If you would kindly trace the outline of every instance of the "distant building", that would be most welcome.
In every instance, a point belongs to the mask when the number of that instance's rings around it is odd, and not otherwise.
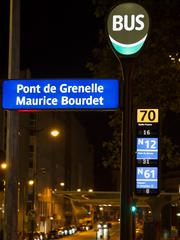
[[[75,191],[78,189],[86,190],[94,188],[94,156],[93,147],[88,142],[86,129],[81,124],[72,111],[41,111],[39,112],[19,112],[19,124],[18,139],[13,139],[18,142],[18,181],[18,221],[19,231],[30,231],[35,230],[36,226],[41,230],[48,231],[56,223],[67,224],[75,220],[73,213],[74,209],[70,200],[62,198],[57,200],[53,194],[56,190],[71,191]],[[7,111],[0,110],[0,121],[1,125],[0,132],[0,151],[6,153]],[[1,208],[0,221],[3,222],[4,212],[4,192],[1,191],[0,204]],[[31,79],[31,73],[28,69],[21,72],[21,79]],[[52,137],[50,131],[54,128],[58,129],[60,133],[58,137]],[[0,94],[1,99],[2,94]]]
[[[74,218],[72,212],[73,211],[70,200],[66,201],[62,198],[58,203],[52,195],[56,190],[71,191],[75,191],[80,188],[86,190],[94,187],[94,155],[92,146],[88,142],[86,131],[78,120],[73,112],[65,112],[57,111],[47,112],[19,112],[20,117],[18,139],[13,139],[18,142],[19,150],[18,148],[19,160],[18,172],[19,177],[18,186],[18,211],[19,231],[33,231],[37,228],[42,231],[46,231],[58,224],[70,223]],[[0,134],[1,138],[0,143],[1,149],[6,153],[6,112],[1,111],[0,116],[1,125]],[[52,137],[50,131],[54,128],[58,129],[60,133],[58,137]],[[69,208],[68,213],[65,205]],[[33,179],[33,183],[28,181]],[[0,215],[2,219],[3,214]],[[1,200],[1,206],[3,204]]]

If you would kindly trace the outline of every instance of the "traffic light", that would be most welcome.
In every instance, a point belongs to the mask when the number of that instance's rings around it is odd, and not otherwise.
[[[136,206],[132,206],[131,209],[132,212],[135,213],[137,209],[136,210]]]
[[[136,203],[134,202],[132,202],[131,207],[131,212],[135,214],[137,210]]]

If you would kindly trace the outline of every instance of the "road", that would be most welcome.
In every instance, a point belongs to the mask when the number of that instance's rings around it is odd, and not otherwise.
[[[120,238],[120,224],[118,223],[114,223],[113,222],[112,227],[110,231],[110,236],[111,238],[109,239],[114,240],[119,240]]]
[[[94,230],[89,230],[91,231],[79,232],[74,235],[62,238],[60,239],[67,240],[94,240],[98,239],[96,237],[96,231]],[[110,240],[119,240],[120,238],[120,227],[118,223],[114,223],[113,222],[112,227],[110,230]]]

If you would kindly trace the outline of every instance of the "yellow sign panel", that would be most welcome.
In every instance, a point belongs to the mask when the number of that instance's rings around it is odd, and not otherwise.
[[[158,123],[159,121],[159,109],[137,109],[137,123]]]

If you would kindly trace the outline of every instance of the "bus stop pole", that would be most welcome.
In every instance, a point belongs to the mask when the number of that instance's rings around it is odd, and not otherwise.
[[[122,63],[123,81],[123,113],[122,126],[123,130],[122,141],[122,147],[121,170],[121,217],[120,221],[121,225],[120,230],[120,239],[122,240],[126,239],[127,240],[132,240],[133,231],[132,226],[132,215],[131,211],[132,195],[132,178],[133,174],[132,163],[132,85],[131,81],[132,77],[131,75],[132,65],[132,59],[127,59],[123,58],[125,59],[121,59]]]

